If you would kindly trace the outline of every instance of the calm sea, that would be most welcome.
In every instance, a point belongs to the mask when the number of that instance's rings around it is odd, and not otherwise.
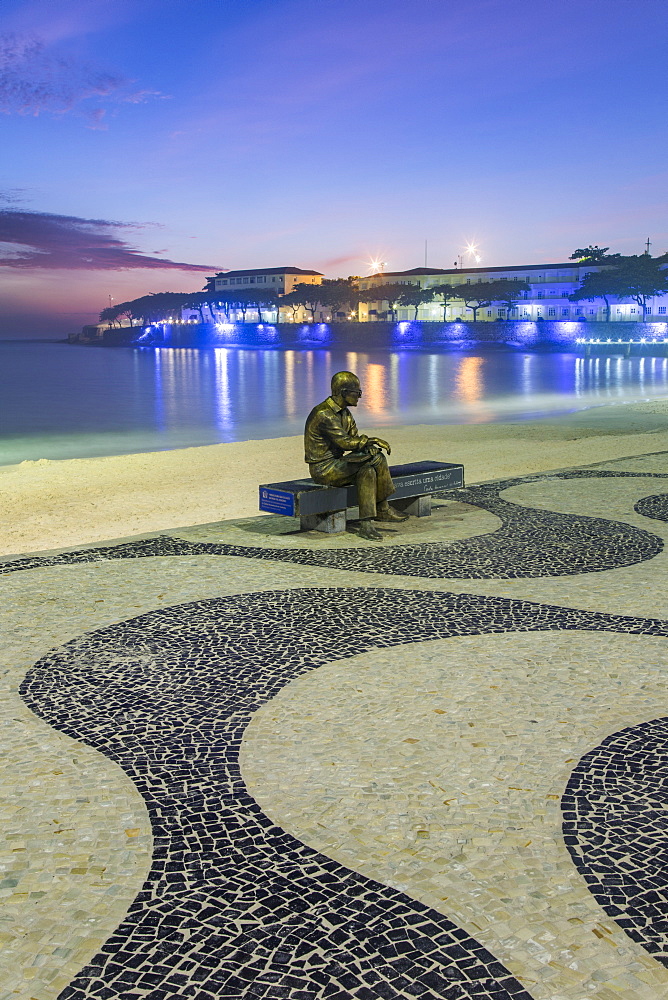
[[[374,352],[247,350],[234,348],[182,349],[95,348],[50,342],[0,341],[0,464],[17,463],[27,459],[59,459],[140,452],[302,433],[304,418],[314,404],[327,396],[331,373],[344,369],[356,371],[362,379],[364,395],[358,410],[359,423],[365,427],[406,423],[477,423],[555,415],[608,402],[668,395],[668,358],[582,358],[570,353],[531,353],[494,349],[431,353],[416,351]]]

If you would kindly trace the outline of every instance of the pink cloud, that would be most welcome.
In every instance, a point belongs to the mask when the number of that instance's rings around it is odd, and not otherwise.
[[[351,255],[343,255],[330,258],[320,261],[320,266],[326,268],[326,269],[338,267],[346,263],[354,262],[359,265],[360,263],[360,254],[353,254]]]
[[[1,209],[0,214],[0,267],[17,269],[122,270],[138,268],[203,272],[215,270],[215,265],[199,265],[173,261],[165,258],[147,255],[129,245],[119,234],[126,230],[136,230],[143,227],[106,220],[92,220],[46,213]]]

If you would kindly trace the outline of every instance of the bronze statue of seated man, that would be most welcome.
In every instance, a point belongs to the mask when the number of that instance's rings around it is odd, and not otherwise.
[[[359,536],[378,541],[383,537],[373,525],[372,521],[398,522],[406,520],[407,516],[396,512],[389,505],[387,499],[395,490],[383,450],[390,454],[390,445],[383,439],[360,434],[349,408],[356,406],[362,394],[359,378],[351,372],[343,371],[335,374],[331,381],[331,395],[312,410],[307,419],[305,429],[305,460],[309,465],[311,477],[316,483],[333,486],[357,485],[360,523]]]

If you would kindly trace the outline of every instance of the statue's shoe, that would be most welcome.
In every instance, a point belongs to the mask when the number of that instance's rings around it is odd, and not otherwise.
[[[361,522],[358,531],[358,536],[365,539],[372,540],[383,540],[383,535],[373,525],[370,520],[365,520]]]
[[[383,522],[402,522],[408,519],[408,514],[401,514],[388,507],[389,508],[378,512],[375,520]]]

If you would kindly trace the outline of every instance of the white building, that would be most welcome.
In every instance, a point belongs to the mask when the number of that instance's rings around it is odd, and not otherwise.
[[[266,321],[268,314],[272,314],[273,323],[286,318],[278,308],[270,309],[262,309],[262,317],[252,301],[252,292],[257,293],[258,299],[262,299],[262,293],[267,291],[267,302],[271,301],[275,295],[281,297],[292,292],[297,284],[320,284],[323,278],[322,273],[290,266],[282,267],[232,270],[225,272],[221,272],[207,279],[207,290],[211,295],[209,303],[201,307],[201,318],[206,322],[220,322],[228,318],[234,321],[242,320],[245,312],[249,321],[258,322]],[[249,304],[245,310],[237,309],[224,303],[236,291],[243,292],[245,298]],[[181,311],[183,321],[197,322],[200,318],[200,309],[185,308]],[[215,293],[220,293],[220,302],[216,304]],[[293,319],[293,310],[285,310],[290,313],[288,318]],[[303,319],[303,309],[298,315]]]
[[[235,270],[219,273],[212,278],[208,279],[212,291],[228,291],[232,289],[248,289],[252,286],[263,289],[274,291],[281,295],[287,294],[294,290],[295,285],[300,283],[315,284],[321,283],[323,276],[320,272],[290,266],[275,268]]]
[[[607,265],[572,261],[564,263],[445,269],[420,267],[404,271],[378,273],[360,279],[360,289],[365,290],[384,284],[413,284],[425,289],[439,284],[466,285],[503,279],[525,281],[531,285],[531,291],[521,294],[515,307],[511,311],[509,319],[544,320],[576,320],[584,318],[590,321],[606,319],[605,303],[601,300],[572,303],[567,297],[580,286],[586,274],[605,269]],[[610,320],[615,321],[643,321],[642,308],[635,302],[618,302],[611,297]],[[473,309],[465,305],[464,301],[455,299],[449,302],[445,315],[446,321],[473,320]],[[360,308],[360,320],[365,321],[384,318],[388,311],[388,303],[383,301],[361,303]],[[444,318],[443,305],[437,299],[419,307],[417,317],[421,321],[438,321]],[[478,310],[477,320],[492,321],[506,317],[506,309],[498,302]],[[658,296],[648,302],[648,319],[666,319],[666,298]],[[413,320],[415,313],[414,307],[399,308],[397,314],[398,320]]]

